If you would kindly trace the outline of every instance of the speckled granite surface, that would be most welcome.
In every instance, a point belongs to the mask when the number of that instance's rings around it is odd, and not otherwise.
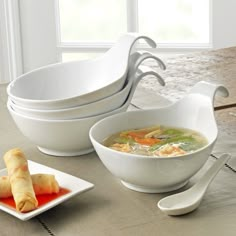
[[[166,86],[162,88],[154,78],[149,78],[141,81],[138,86],[146,90],[150,93],[154,93],[170,100],[175,101],[184,96],[187,91],[196,83],[202,80],[209,81],[226,85],[230,93],[229,97],[225,99],[220,99],[216,98],[216,106],[225,104],[236,103],[236,47],[227,48],[213,51],[207,51],[196,53],[183,55],[176,57],[168,58],[164,61],[167,67],[166,71],[162,71],[153,63],[149,62],[149,65],[156,69],[162,75],[166,82]]]

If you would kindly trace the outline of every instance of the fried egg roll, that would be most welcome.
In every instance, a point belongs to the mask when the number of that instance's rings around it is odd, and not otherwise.
[[[10,186],[10,181],[8,176],[1,176],[0,179],[0,198],[6,198],[12,196],[11,185]]]
[[[58,193],[59,191],[59,186],[57,181],[56,180],[54,175],[46,174],[32,174],[31,177],[34,191],[36,196],[38,195],[47,194]],[[12,197],[12,194],[10,180],[8,176],[1,176],[0,179],[0,198],[3,198]]]
[[[19,149],[18,148],[10,150],[3,157],[6,165],[10,182],[12,194],[16,205],[16,210],[22,212],[26,212],[31,211],[37,208],[38,204],[33,187],[33,186],[30,174],[28,168],[28,164],[23,152]]]

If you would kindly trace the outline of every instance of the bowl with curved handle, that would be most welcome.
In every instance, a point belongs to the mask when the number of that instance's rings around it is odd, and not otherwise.
[[[195,85],[185,97],[177,102],[168,106],[156,109],[129,111],[125,113],[116,114],[106,118],[96,123],[90,130],[90,138],[97,153],[104,166],[127,187],[133,190],[141,192],[156,193],[172,191],[185,185],[194,174],[197,173],[207,160],[213,148],[217,138],[218,132],[217,126],[214,115],[213,103],[215,95],[218,91],[222,96],[228,96],[228,91],[223,85],[215,84],[201,81]],[[203,147],[193,152],[177,156],[167,157],[163,156],[153,157],[117,151],[106,146],[103,141],[112,135],[126,130],[130,130],[156,126],[157,125],[172,127],[176,127],[190,129],[201,133],[207,140],[207,144]]]
[[[156,46],[155,42],[150,38],[146,36],[131,33],[123,35],[111,49],[100,57],[93,59],[62,63],[54,64],[37,69],[27,73],[19,77],[8,85],[7,90],[8,95],[14,103],[23,107],[38,109],[60,109],[83,105],[102,99],[118,92],[122,89],[127,77],[130,56],[135,44],[138,40],[143,39],[152,47]]]
[[[127,80],[126,78],[126,83],[122,90],[112,95],[100,100],[83,105],[70,108],[45,110],[41,109],[26,108],[14,103],[9,96],[9,103],[12,108],[17,112],[23,115],[41,119],[55,120],[56,119],[66,119],[64,120],[71,119],[83,118],[97,115],[104,113],[117,109],[124,104],[130,92],[131,88],[135,89],[133,83],[136,79],[135,85],[136,87],[140,80],[148,75],[151,75],[159,79],[160,84],[164,86],[164,82],[160,75],[152,69],[148,67],[142,66],[136,67],[136,73],[128,73]],[[135,60],[142,56],[142,54],[138,53],[138,58],[134,58]]]

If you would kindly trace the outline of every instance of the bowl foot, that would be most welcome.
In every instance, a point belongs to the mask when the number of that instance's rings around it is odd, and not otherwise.
[[[145,193],[161,193],[173,191],[178,189],[184,186],[189,182],[187,181],[186,181],[180,184],[169,187],[163,188],[147,188],[143,186],[131,184],[124,181],[121,181],[122,184],[126,187],[132,190]]]
[[[90,153],[94,151],[94,148],[91,148],[75,152],[66,152],[53,150],[41,147],[38,146],[38,149],[43,153],[48,155],[57,156],[77,156],[86,154]]]

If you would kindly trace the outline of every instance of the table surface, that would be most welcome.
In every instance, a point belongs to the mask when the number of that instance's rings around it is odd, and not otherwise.
[[[38,151],[35,145],[22,135],[15,125],[8,112],[6,106],[7,97],[6,92],[6,85],[0,85],[0,155],[3,156],[6,151],[15,147],[21,147],[30,160],[46,165],[94,183],[95,188],[82,194],[78,195],[67,201],[28,221],[22,221],[0,210],[0,235],[6,236],[23,235],[79,235],[83,236],[92,235],[100,236],[133,235],[137,236],[152,235],[166,236],[171,235],[180,236],[185,235],[192,236],[199,235],[232,236],[236,234],[236,147],[235,143],[236,135],[236,47],[174,57],[165,59],[167,70],[161,73],[166,81],[166,86],[162,89],[153,78],[148,78],[141,82],[138,87],[129,109],[145,109],[163,106],[179,99],[198,81],[203,80],[224,84],[229,90],[230,98],[217,98],[215,104],[215,114],[219,130],[219,138],[210,157],[202,169],[190,180],[189,184],[180,190],[174,192],[178,192],[188,188],[196,182],[199,178],[215,161],[218,155],[223,152],[230,152],[233,157],[229,163],[219,173],[209,188],[199,208],[190,214],[178,217],[171,217],[164,214],[157,208],[156,203],[162,198],[173,193],[155,194],[139,193],[125,188],[102,164],[95,152],[86,155],[74,157],[62,157],[48,156]],[[0,157],[0,169],[5,168],[4,161]]]

